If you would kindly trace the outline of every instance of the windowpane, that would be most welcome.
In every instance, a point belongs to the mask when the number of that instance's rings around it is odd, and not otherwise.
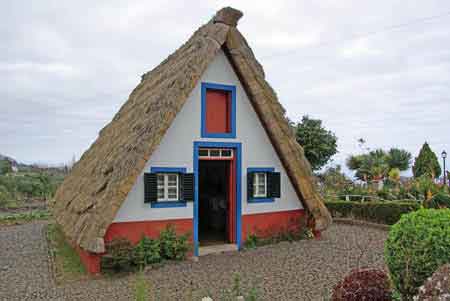
[[[258,176],[258,185],[265,185],[265,173],[259,173]]]
[[[202,157],[208,157],[208,149],[200,149],[199,152],[199,156]]]
[[[160,200],[164,199],[164,187],[162,188],[158,188],[157,192],[157,196],[158,200]]]
[[[232,151],[230,150],[222,150],[221,153],[222,157],[231,157],[232,155]]]
[[[266,189],[267,191],[266,185],[267,187],[266,174],[267,173],[255,173],[254,176],[253,183],[254,197],[265,197],[267,196]]]
[[[177,194],[177,188],[168,188],[168,199],[178,199]]]
[[[169,174],[168,177],[168,186],[177,186],[177,181],[178,175],[174,174]]]
[[[157,185],[160,186],[164,186],[164,175],[162,174],[158,174],[157,177]]]
[[[210,156],[213,157],[219,157],[220,155],[220,150],[216,149],[211,149],[210,152]]]

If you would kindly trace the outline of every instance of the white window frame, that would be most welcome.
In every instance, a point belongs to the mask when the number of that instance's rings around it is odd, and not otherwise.
[[[233,149],[229,149],[211,148],[201,148],[198,152],[203,151],[207,152],[207,155],[199,155],[200,158],[223,159],[232,159],[234,154],[234,153]],[[214,155],[210,154],[213,152],[218,152],[218,155]],[[225,152],[230,152],[229,156],[225,154]]]
[[[159,189],[164,189],[163,198],[158,195],[157,196],[157,200],[158,202],[163,201],[179,201],[179,178],[180,180],[179,174],[175,173],[157,173],[157,191],[161,190]],[[176,178],[176,197],[169,198],[169,188],[174,188],[174,186],[169,186],[169,176],[175,176]],[[163,185],[159,185],[158,181],[158,177],[161,177],[159,176],[164,176]]]
[[[267,172],[255,172],[253,176],[253,197],[256,198],[266,198],[267,196]],[[263,175],[264,179],[264,192],[261,192],[259,188],[260,185],[259,180]]]

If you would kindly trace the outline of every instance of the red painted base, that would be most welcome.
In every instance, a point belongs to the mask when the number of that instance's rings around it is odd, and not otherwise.
[[[306,218],[305,212],[303,209],[293,210],[288,211],[264,213],[247,215],[242,215],[242,238],[244,242],[250,234],[254,234],[260,237],[269,237],[274,236],[281,232],[292,231],[296,232],[300,230],[300,226],[302,224],[302,219]]]
[[[173,225],[177,234],[179,235],[187,233],[191,233],[192,238],[193,224],[193,219],[177,219],[175,220],[151,221],[128,222],[124,222],[114,223],[109,226],[106,233],[104,237],[106,243],[107,243],[116,238],[125,238],[133,244],[137,244],[141,239],[144,235],[151,238],[157,238],[162,230],[163,230],[169,225]]]
[[[100,267],[101,255],[99,254],[91,253],[84,250],[77,246],[75,246],[75,250],[78,254],[81,260],[81,261],[85,268],[88,273],[92,275],[99,274],[101,271]]]
[[[261,237],[270,237],[284,231],[300,231],[300,224],[304,224],[302,220],[306,217],[305,211],[301,209],[297,210],[246,215],[242,215],[242,238],[244,242],[250,234],[255,234]],[[180,235],[188,232],[192,234],[193,228],[193,219],[178,219],[176,220],[152,221],[128,222],[113,223],[109,226],[104,237],[106,243],[118,238],[125,238],[133,244],[137,244],[144,235],[153,238],[157,238],[162,230],[164,230],[169,224],[174,226],[176,232]],[[102,254],[94,254],[86,251],[76,246],[75,249],[79,255],[84,266],[90,274],[97,274],[101,272],[100,267],[100,263]],[[320,237],[320,232],[315,233],[316,238]]]
[[[133,244],[137,244],[144,235],[153,238],[157,238],[162,230],[164,230],[169,224],[174,226],[176,233],[179,235],[187,233],[192,233],[193,225],[193,219],[178,219],[176,220],[152,221],[128,222],[114,223],[109,226],[104,237],[106,243],[110,242],[114,239],[119,238],[124,238],[128,240]],[[76,246],[75,249],[79,255],[82,262],[89,274],[98,274],[101,272],[100,265],[102,255],[88,252]]]

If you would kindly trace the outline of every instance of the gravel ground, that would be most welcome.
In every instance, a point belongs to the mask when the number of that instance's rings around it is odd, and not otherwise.
[[[383,245],[388,233],[383,230],[359,226],[336,224],[324,233],[321,240],[304,241],[266,246],[251,250],[203,257],[197,262],[187,261],[179,263],[169,263],[160,268],[147,270],[146,274],[154,300],[185,300],[193,298],[197,300],[206,295],[219,298],[223,291],[232,288],[234,275],[239,274],[244,293],[251,288],[255,288],[261,300],[323,300],[328,298],[331,287],[351,269],[360,266],[373,266],[384,268],[383,253]],[[47,245],[43,231],[44,223],[32,223],[24,225],[0,228],[0,300],[132,300],[135,275],[87,280],[56,286],[50,273]]]

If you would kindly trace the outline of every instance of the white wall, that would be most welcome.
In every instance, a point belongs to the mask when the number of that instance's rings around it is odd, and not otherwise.
[[[223,52],[221,52],[212,62],[191,94],[180,112],[168,130],[161,143],[147,163],[144,171],[149,171],[151,166],[162,167],[185,167],[189,172],[193,172],[193,141],[242,142],[242,214],[249,214],[300,209],[302,206],[283,167],[242,86]],[[235,85],[237,89],[236,102],[236,139],[210,138],[201,138],[201,82],[208,82],[231,85]],[[119,210],[114,222],[193,218],[193,203],[189,202],[187,207],[169,208],[151,208],[149,204],[144,203],[144,192],[143,177],[140,176]],[[281,173],[281,198],[272,203],[247,203],[247,185],[246,175],[247,167],[273,167]]]

